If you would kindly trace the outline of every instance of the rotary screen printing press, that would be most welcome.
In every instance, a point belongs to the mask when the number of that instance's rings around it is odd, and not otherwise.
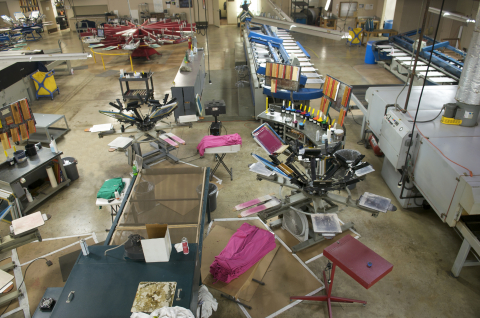
[[[338,204],[354,207],[369,212],[375,217],[380,213],[397,210],[390,199],[366,192],[358,200],[353,199],[348,187],[364,180],[366,174],[373,171],[369,163],[361,161],[366,156],[354,154],[353,158],[348,158],[344,150],[339,150],[343,143],[340,141],[332,145],[326,144],[318,148],[311,148],[298,150],[291,146],[285,144],[281,138],[274,132],[268,124],[263,124],[251,133],[256,142],[268,153],[270,161],[255,154],[251,154],[259,163],[273,172],[272,177],[257,173],[257,180],[264,180],[294,189],[292,193],[283,200],[276,198],[265,204],[265,210],[253,208],[252,213],[258,212],[258,216],[265,222],[269,219],[278,216],[283,216],[279,220],[272,222],[270,226],[276,226],[281,225],[301,242],[291,249],[296,253],[328,238],[332,238],[332,232],[320,229],[323,225],[334,225],[336,217],[331,213],[338,213]],[[331,164],[323,175],[317,173],[326,158]],[[340,233],[352,227],[353,223],[349,222],[333,233]],[[300,160],[309,162],[309,169],[302,169],[298,164]],[[310,231],[307,216],[312,216],[313,231]],[[347,197],[332,192],[346,189]],[[284,160],[280,161],[280,156],[287,156]]]
[[[178,163],[179,159],[172,155],[170,152],[178,147],[178,143],[185,144],[185,141],[171,133],[167,133],[162,129],[170,129],[176,127],[171,123],[167,123],[161,120],[172,114],[178,105],[175,98],[168,101],[168,94],[166,94],[163,102],[156,100],[148,100],[147,104],[150,109],[147,114],[143,117],[140,107],[147,102],[138,94],[139,101],[134,101],[127,104],[125,108],[118,98],[116,103],[108,103],[119,111],[99,111],[100,113],[113,118],[122,124],[120,130],[113,129],[101,132],[97,135],[101,138],[106,135],[117,134],[132,134],[131,138],[119,137],[111,143],[109,145],[120,150],[126,151],[129,165],[133,166],[136,154],[143,158],[143,164],[147,166],[152,163],[156,162],[165,157],[169,158]],[[142,154],[140,143],[149,143],[155,150]],[[159,121],[169,126],[163,127],[156,125]],[[128,129],[133,126],[136,128]],[[188,126],[191,127],[191,122]]]

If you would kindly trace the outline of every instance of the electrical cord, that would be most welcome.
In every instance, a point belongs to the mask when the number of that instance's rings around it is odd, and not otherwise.
[[[403,91],[407,85],[407,84],[409,81],[410,76],[412,76],[411,80],[413,81],[413,77],[410,70],[408,72],[409,74],[402,89],[397,96],[395,102],[395,107],[397,107],[397,102],[400,95]],[[417,29],[417,35],[421,27],[422,21],[422,15],[424,3],[425,0],[422,0],[422,5],[420,11],[420,16],[419,23]],[[409,67],[413,65],[414,56],[412,51],[412,53],[410,63]],[[403,110],[402,108],[401,110]],[[427,69],[428,71],[428,68]]]
[[[350,112],[354,121],[357,125],[362,125],[362,124],[357,122],[355,119],[354,115],[351,109],[350,108]]]
[[[23,279],[21,283],[17,289],[18,291],[21,288],[25,280],[27,273],[28,270],[31,265],[36,261],[42,259],[46,260],[46,262],[47,266],[51,266],[52,264],[53,263],[49,260],[43,257],[41,257],[36,259],[35,259],[32,261],[30,263],[27,267],[23,276]],[[13,301],[12,299],[4,310],[0,315],[1,316],[5,313]]]
[[[409,146],[407,150],[407,155],[405,159],[404,168],[400,181],[401,182],[405,180],[406,175],[408,168],[408,155],[409,157],[411,147],[412,147],[415,128],[417,128],[416,123],[424,90],[426,84],[426,80],[424,80],[420,94],[417,107],[414,118],[412,130],[410,134],[410,141]],[[438,32],[444,6],[445,0],[442,0],[441,9],[440,7],[439,17],[436,28],[434,37],[433,39],[435,44]],[[403,190],[405,187],[404,183],[399,197],[403,199]],[[431,53],[429,59],[429,63],[430,65],[433,55]],[[427,78],[429,70],[428,67],[425,75],[425,79]]]
[[[424,123],[433,121],[439,117],[442,112],[445,108],[445,104],[441,109],[440,111],[433,119],[421,121],[416,121],[416,123]],[[413,120],[409,120],[409,122],[413,122]]]
[[[104,255],[106,256],[110,256],[106,254],[108,253],[107,252],[118,248],[124,245],[128,240],[127,238],[127,240],[122,243],[122,244],[110,249],[105,250]]]

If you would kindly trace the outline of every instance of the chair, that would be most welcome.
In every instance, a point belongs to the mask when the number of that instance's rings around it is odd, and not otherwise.
[[[48,72],[44,72],[38,71],[30,75],[35,83],[36,93],[36,97],[37,101],[40,97],[50,96],[53,101],[53,94],[56,90],[59,94],[59,90],[56,84],[54,77],[54,69]]]
[[[347,39],[347,44],[351,45],[349,46],[356,45],[361,46],[362,42],[360,36],[363,36],[363,28],[356,28],[354,29],[350,27],[348,27],[349,33],[349,39]]]

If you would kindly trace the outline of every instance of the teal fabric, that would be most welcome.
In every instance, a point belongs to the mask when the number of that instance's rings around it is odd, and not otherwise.
[[[105,181],[105,182],[100,189],[97,194],[97,198],[110,199],[116,198],[115,197],[115,191],[117,191],[121,193],[125,186],[125,182],[122,181],[122,178],[115,178]]]

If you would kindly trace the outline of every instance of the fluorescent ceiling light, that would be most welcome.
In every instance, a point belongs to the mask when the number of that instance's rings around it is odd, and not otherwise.
[[[295,28],[295,32],[332,39],[337,41],[342,39],[343,33],[339,31],[317,27],[307,25],[298,23],[289,22],[273,19],[261,17],[255,17],[250,20],[254,23],[269,25],[288,30]]]
[[[442,16],[446,18],[462,22],[469,23],[475,23],[475,20],[470,18],[470,17],[459,14],[446,11],[442,11]],[[440,14],[440,10],[436,8],[432,7],[429,7],[429,12],[431,12],[435,14]]]
[[[328,11],[329,9],[330,3],[331,5],[331,0],[327,0],[327,2],[325,6],[325,11]]]

